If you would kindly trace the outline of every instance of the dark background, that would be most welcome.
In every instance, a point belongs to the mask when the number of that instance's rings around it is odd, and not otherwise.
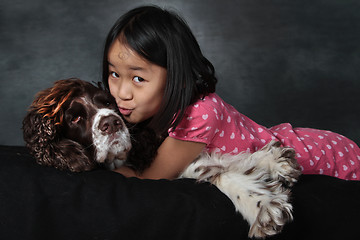
[[[55,80],[73,77],[78,77],[90,81],[100,81],[102,49],[106,34],[117,18],[126,11],[142,4],[157,4],[174,10],[184,17],[194,32],[205,55],[215,66],[219,80],[217,91],[219,95],[253,120],[267,127],[284,122],[289,122],[298,127],[308,127],[331,130],[345,135],[360,143],[359,117],[360,113],[360,0],[196,0],[141,1],[133,0],[54,0],[1,0],[0,5],[0,127],[0,145],[23,145],[21,122],[36,92],[50,86]]]

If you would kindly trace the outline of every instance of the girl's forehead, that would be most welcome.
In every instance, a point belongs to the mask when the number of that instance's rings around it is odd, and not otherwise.
[[[141,71],[145,73],[151,73],[156,72],[160,68],[166,70],[166,69],[147,60],[141,56],[134,50],[127,45],[119,41],[115,41],[109,49],[108,56],[108,61],[109,65],[114,67],[119,70],[121,69]]]
[[[125,52],[119,52],[117,56],[118,56],[119,59],[124,60],[128,58],[129,57],[129,53]]]
[[[109,53],[108,53],[110,57],[115,57],[115,56],[122,60],[128,59],[127,58],[131,55],[133,55],[139,57],[137,53],[133,50],[132,50],[130,46],[118,40],[116,40],[111,44],[109,49]]]
[[[144,64],[148,65],[149,63],[147,60],[142,57],[128,45],[123,43],[120,41],[114,41],[114,43],[110,46],[108,54],[108,59],[109,63],[113,64],[117,63],[134,62],[138,63],[143,65]]]

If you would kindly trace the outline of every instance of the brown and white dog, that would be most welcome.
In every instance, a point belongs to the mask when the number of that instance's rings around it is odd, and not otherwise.
[[[74,172],[90,170],[96,168],[99,164],[104,162],[113,163],[115,159],[121,160],[125,160],[127,152],[131,149],[130,135],[125,123],[116,111],[117,109],[116,104],[110,94],[87,82],[77,79],[68,79],[55,82],[54,86],[38,93],[27,114],[23,121],[23,132],[26,145],[39,164],[50,166],[63,170],[67,169]]]
[[[54,86],[38,93],[23,122],[24,139],[29,150],[34,156],[38,163],[72,171],[84,171],[96,168],[99,164],[106,163],[113,167],[121,165],[126,161],[137,170],[141,171],[151,163],[151,154],[147,155],[146,151],[135,150],[136,154],[131,154],[130,150],[132,146],[129,130],[122,119],[118,114],[116,104],[109,93],[87,82],[77,79],[68,79],[55,82]],[[290,188],[297,180],[301,173],[293,149],[281,147],[279,142],[272,141],[260,150],[254,153],[241,153],[237,155],[202,154],[184,170],[180,177],[193,178],[199,181],[206,181],[215,185],[231,199],[237,211],[241,213],[250,225],[249,237],[266,237],[280,232],[285,224],[292,220],[292,206],[290,202]],[[147,144],[139,144],[154,151],[158,148]],[[145,135],[144,139],[154,139]]]

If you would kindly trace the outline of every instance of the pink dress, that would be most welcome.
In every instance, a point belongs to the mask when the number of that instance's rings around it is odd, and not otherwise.
[[[217,94],[213,93],[203,99],[199,99],[196,103],[188,107],[186,111],[183,119],[174,131],[169,130],[169,136],[178,139],[188,141],[201,142],[206,144],[205,150],[209,152],[216,152],[236,154],[245,151],[253,152],[261,148],[273,139],[281,141],[284,146],[293,147],[296,151],[297,159],[302,168],[303,174],[324,174],[348,180],[360,180],[360,148],[351,140],[339,134],[328,131],[305,128],[294,128],[288,123],[281,124],[270,128],[267,128],[256,123],[244,115],[240,113],[233,107],[222,100]]]

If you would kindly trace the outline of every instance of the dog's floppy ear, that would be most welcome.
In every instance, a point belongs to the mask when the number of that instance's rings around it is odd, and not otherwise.
[[[39,164],[55,167],[59,169],[68,169],[72,171],[84,171],[92,169],[96,166],[96,163],[87,156],[81,145],[73,141],[66,139],[62,139],[59,131],[63,123],[65,105],[73,95],[75,90],[77,89],[77,82],[72,79],[56,81],[54,86],[38,93],[23,121],[23,137],[30,152],[35,158]]]
[[[39,164],[46,165],[52,165],[53,154],[52,150],[50,146],[56,137],[56,130],[55,126],[50,119],[46,119],[42,116],[34,111],[35,110],[30,110],[25,117],[23,121],[23,136],[27,146],[30,152],[36,159]]]
[[[62,170],[67,169],[74,172],[87,171],[91,170],[97,167],[97,163],[88,156],[87,155],[82,146],[78,143],[74,141],[67,139],[63,139],[54,143],[49,147],[52,149],[54,156],[54,161],[52,166]]]

